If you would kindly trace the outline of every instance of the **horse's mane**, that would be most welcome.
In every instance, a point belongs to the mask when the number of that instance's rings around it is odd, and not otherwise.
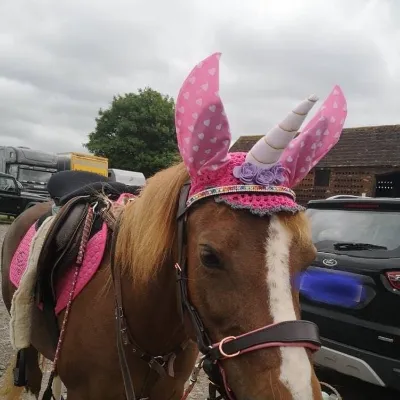
[[[182,186],[190,178],[183,163],[180,163],[156,174],[147,181],[146,185],[137,199],[125,206],[121,216],[115,256],[117,264],[132,277],[135,282],[145,283],[152,279],[165,262],[173,249],[176,232],[176,225],[175,221],[179,196]]]

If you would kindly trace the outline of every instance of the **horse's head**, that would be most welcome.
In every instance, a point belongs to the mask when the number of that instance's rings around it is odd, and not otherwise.
[[[192,325],[202,351],[207,352],[214,363],[205,365],[215,379],[225,379],[228,396],[242,400],[281,399],[309,400],[321,398],[321,390],[312,366],[311,353],[319,348],[318,333],[314,325],[300,319],[299,295],[292,284],[293,278],[308,266],[315,256],[307,221],[290,188],[299,183],[339,139],[347,112],[345,100],[340,88],[336,86],[319,111],[303,131],[294,138],[306,116],[317,100],[316,96],[310,96],[294,109],[283,121],[270,131],[247,153],[228,153],[231,136],[228,123],[219,94],[219,54],[214,54],[197,65],[186,79],[177,99],[176,112],[176,127],[180,152],[190,176],[190,186],[181,195],[178,237],[180,256],[177,264],[178,276],[183,282],[181,289],[187,312],[192,315]]]

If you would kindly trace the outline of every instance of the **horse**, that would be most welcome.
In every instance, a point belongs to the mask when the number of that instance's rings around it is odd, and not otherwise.
[[[38,364],[38,353],[55,362],[55,371],[67,389],[68,400],[109,399],[176,400],[188,397],[185,385],[194,367],[195,376],[202,367],[210,381],[210,398],[246,400],[322,400],[321,386],[313,368],[312,355],[320,346],[317,326],[310,322],[301,320],[299,298],[293,279],[310,265],[316,254],[304,208],[296,203],[292,187],[298,184],[339,139],[347,112],[346,100],[339,86],[335,86],[321,108],[299,134],[301,125],[318,98],[314,95],[307,97],[247,152],[229,153],[231,133],[219,92],[219,52],[198,63],[184,81],[177,98],[175,116],[177,139],[182,161],[150,177],[139,195],[119,205],[100,194],[91,198],[86,210],[104,205],[100,214],[108,223],[107,245],[98,269],[76,297],[72,296],[68,307],[57,314],[51,310],[60,332],[55,341],[48,317],[38,306],[34,307],[30,330],[31,334],[26,357],[27,380],[21,387],[7,386],[9,399],[15,399],[25,389],[36,399],[39,395],[41,374]],[[5,237],[2,252],[2,288],[5,305],[9,311],[16,288],[10,279],[10,265],[22,239],[33,224],[52,208],[51,202],[31,207],[13,222]],[[9,376],[15,363],[13,359],[8,370]]]

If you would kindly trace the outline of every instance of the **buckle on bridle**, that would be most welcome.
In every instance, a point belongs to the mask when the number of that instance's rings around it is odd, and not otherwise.
[[[239,355],[240,355],[241,351],[240,350],[235,353],[229,354],[225,353],[222,348],[222,347],[225,343],[236,339],[236,337],[234,336],[228,336],[221,340],[218,346],[218,348],[222,356],[226,358],[233,358]]]

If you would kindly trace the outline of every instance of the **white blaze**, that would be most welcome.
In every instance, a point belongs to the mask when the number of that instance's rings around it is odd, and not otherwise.
[[[269,294],[270,308],[270,312],[274,323],[297,319],[295,312],[292,296],[290,279],[289,256],[292,234],[280,221],[277,216],[273,216],[270,222],[268,238],[266,244],[266,253],[267,283]],[[294,400],[310,400],[313,398],[311,382],[312,371],[310,362],[305,349],[301,347],[281,347],[280,350],[282,362],[280,369],[280,380],[287,388],[291,394]]]

